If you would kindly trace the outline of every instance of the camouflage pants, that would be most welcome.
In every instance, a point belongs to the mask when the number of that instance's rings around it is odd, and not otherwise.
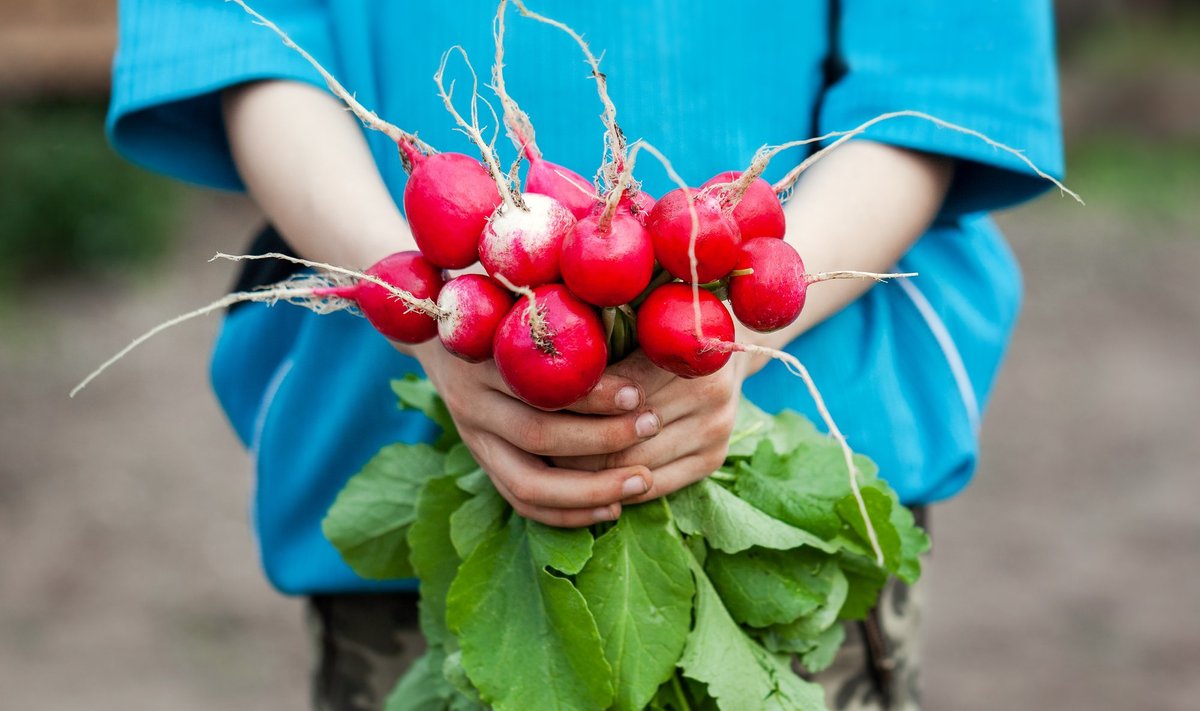
[[[419,630],[416,593],[385,595],[348,595],[320,596],[310,599],[308,613],[315,651],[313,675],[313,706],[318,711],[379,711],[401,675],[426,648]],[[847,623],[845,643],[829,668],[816,675],[806,677],[824,686],[828,706],[835,711],[919,711],[918,674],[919,670],[918,635],[920,625],[922,585],[909,586],[892,579],[884,589],[877,607],[866,621]]]

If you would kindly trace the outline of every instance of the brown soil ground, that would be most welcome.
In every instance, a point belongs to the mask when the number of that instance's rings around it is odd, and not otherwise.
[[[1200,466],[1200,298],[1192,283],[1200,268],[1195,219],[1159,226],[1151,235],[1141,222],[1095,207],[1080,210],[1046,202],[1003,221],[1027,270],[1027,307],[985,425],[985,455],[975,483],[958,500],[933,509],[934,537],[926,661],[927,708],[936,710],[1087,709],[1193,709],[1200,694],[1200,622],[1192,609],[1200,598]],[[238,250],[257,218],[242,200],[196,194],[182,249],[154,276],[119,284],[76,285],[28,295],[15,313],[0,316],[0,704],[16,709],[116,711],[131,709],[296,709],[305,707],[308,652],[300,603],[274,594],[260,574],[245,512],[251,484],[248,463],[207,391],[205,361],[215,321],[194,322],[142,348],[73,401],[65,393],[85,372],[150,324],[213,299],[227,287],[233,269],[204,262],[216,249]]]

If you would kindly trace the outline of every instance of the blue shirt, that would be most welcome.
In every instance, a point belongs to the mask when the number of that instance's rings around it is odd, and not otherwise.
[[[622,127],[630,138],[644,138],[664,151],[687,181],[697,185],[720,171],[745,166],[759,146],[851,128],[883,112],[912,108],[967,126],[1020,150],[1051,175],[1063,173],[1049,0],[912,0],[901,3],[873,0],[719,3],[712,0],[660,0],[650,3],[584,3],[543,0],[533,6],[581,31],[602,59]],[[1048,187],[1016,158],[972,138],[911,118],[878,124],[867,138],[955,157],[960,162],[944,208],[933,226],[897,266],[921,277],[876,288],[787,347],[808,365],[851,444],[877,461],[883,474],[909,504],[946,499],[967,484],[976,463],[980,416],[1019,309],[1020,279],[1017,264],[985,213],[1028,199]],[[393,588],[407,583],[371,583],[355,577],[320,533],[320,520],[345,480],[387,442],[428,440],[434,427],[420,415],[397,411],[387,380],[420,369],[354,316],[251,304],[227,317],[214,352],[213,385],[237,432],[253,453],[257,471],[254,517],[266,573],[279,590],[295,593]],[[324,84],[303,60],[234,5],[213,0],[123,0],[108,129],[115,148],[137,163],[188,181],[231,190],[243,189],[224,136],[217,91],[232,84],[268,77]],[[260,0],[254,4],[332,71],[368,107],[444,151],[476,152],[453,128],[430,79],[445,49],[463,45],[485,78],[492,59],[492,2],[413,3],[384,0]],[[548,158],[590,176],[602,159],[601,107],[578,49],[565,34],[511,14],[508,23],[506,77],[509,89],[534,121],[540,146]],[[744,393],[767,410],[791,408],[818,419],[803,385],[774,363],[746,382]],[[388,189],[400,203],[406,176],[387,137],[366,133]],[[674,187],[648,158],[639,162],[639,179],[656,196]],[[765,177],[776,180],[804,157],[797,151],[776,158]],[[453,60],[447,77],[469,86],[464,66]]]

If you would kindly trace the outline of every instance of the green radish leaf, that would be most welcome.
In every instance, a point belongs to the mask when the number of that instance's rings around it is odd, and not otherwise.
[[[450,636],[446,623],[446,596],[459,568],[460,560],[451,541],[451,516],[468,501],[469,495],[459,489],[453,476],[445,476],[430,480],[421,491],[416,508],[416,519],[409,528],[408,539],[413,567],[420,580],[420,597],[419,606],[421,629],[430,647],[447,648]]]
[[[807,672],[815,674],[823,671],[832,664],[844,641],[846,632],[844,625],[838,624],[828,628],[817,637],[810,648],[798,654],[799,660]]]
[[[773,416],[760,409],[744,397],[740,402],[726,458],[741,459],[752,457],[762,441],[770,441],[776,452],[787,452],[806,442],[820,443],[828,440],[827,436],[820,433],[810,421],[795,412],[785,411]]]
[[[385,702],[384,711],[445,711],[448,705],[447,698],[453,690],[444,677],[442,671],[442,661],[445,655],[441,649],[430,649],[415,661],[401,678]]]
[[[578,575],[576,583],[595,619],[604,645],[605,656],[612,669],[615,689],[614,708],[624,711],[642,709],[653,697],[658,687],[675,673],[675,663],[683,649],[690,625],[694,587],[688,565],[689,556],[673,526],[665,503],[661,499],[641,505],[626,507],[617,523],[595,542],[593,557]]]
[[[881,591],[888,578],[887,572],[876,565],[873,559],[842,551],[838,556],[839,564],[848,581],[848,589],[845,601],[839,613],[839,619],[864,619],[877,602]]]
[[[930,550],[931,544],[929,537],[916,523],[912,511],[897,503],[894,492],[889,489],[889,493],[893,498],[894,505],[891,512],[890,521],[899,535],[901,552],[895,574],[906,583],[913,584],[920,578],[922,569],[920,556]]]
[[[771,654],[743,631],[724,607],[718,594],[697,562],[689,562],[696,580],[697,593],[694,626],[679,662],[685,676],[705,684],[709,695],[714,698],[722,711],[743,711],[747,709],[766,711],[822,711],[826,708],[821,687],[801,679],[791,668],[789,656]]]
[[[535,709],[605,709],[613,703],[612,673],[605,659],[597,626],[582,595],[571,582],[548,571],[548,566],[568,574],[579,571],[591,555],[592,539],[587,530],[556,530],[513,515],[505,526],[480,543],[460,568],[447,597],[447,619],[451,630],[458,635],[464,669],[486,703],[501,711]]]
[[[494,488],[488,487],[470,499],[450,516],[450,536],[459,557],[465,560],[481,542],[503,526],[504,518],[510,510],[509,506]]]
[[[399,399],[401,409],[409,409],[418,410],[440,427],[442,431],[439,437],[434,443],[434,447],[443,452],[447,451],[456,444],[461,442],[461,437],[449,411],[429,380],[410,373],[401,378],[391,381],[392,390]]]
[[[671,512],[679,529],[689,535],[703,536],[710,547],[728,553],[737,553],[755,546],[783,550],[806,546],[833,553],[837,548],[816,536],[775,519],[741,499],[711,479],[704,479],[669,496]]]
[[[892,498],[874,486],[865,486],[860,488],[860,493],[884,558],[884,567],[892,571],[898,568],[901,549],[900,536],[890,521],[893,505]],[[848,535],[853,537],[862,547],[864,554],[874,559],[874,553],[869,541],[868,532],[857,500],[852,494],[848,494],[835,504],[835,511],[849,527]]]
[[[761,631],[760,638],[766,648],[772,652],[789,653],[800,653],[810,648],[813,641],[839,622],[839,615],[848,597],[850,584],[838,561],[834,559],[829,561],[830,575],[830,587],[825,599],[816,609],[789,623],[772,626]]]
[[[447,655],[442,666],[443,677],[454,689],[456,693],[452,695],[450,707],[452,711],[486,709],[478,692],[471,683],[462,665],[460,650]]]
[[[349,480],[337,497],[322,523],[323,534],[336,547],[347,564],[359,575],[371,579],[394,579],[412,576],[407,539],[407,529],[414,519],[418,494],[426,481],[441,474],[444,456],[427,444],[386,446],[357,474]]]
[[[444,473],[451,476],[460,477],[482,470],[465,444],[459,442],[451,447],[446,453]]]
[[[827,554],[807,549],[780,551],[761,548],[753,548],[738,554],[729,554],[719,551],[711,551],[704,568],[730,614],[741,623],[759,628],[788,623],[814,611],[826,600],[834,584],[837,566]]]
[[[785,454],[778,454],[769,442],[761,442],[751,460],[739,462],[734,488],[736,494],[750,504],[773,517],[814,534],[825,540],[833,540],[841,531],[843,524],[835,509],[836,503],[850,492],[849,477],[841,449],[835,441],[824,438],[820,441],[804,442]],[[864,481],[874,481],[876,468],[869,459],[855,455],[855,463]]]

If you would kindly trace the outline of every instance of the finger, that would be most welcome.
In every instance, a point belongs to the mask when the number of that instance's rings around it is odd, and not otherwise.
[[[720,437],[720,433],[709,427],[704,417],[696,416],[677,421],[659,435],[621,451],[594,458],[582,458],[575,468],[584,469],[601,469],[622,467],[640,464],[654,470],[676,460],[701,452],[715,445],[714,439]],[[567,461],[564,466],[576,464]]]
[[[545,456],[570,456],[604,454],[620,451],[657,435],[661,430],[661,420],[654,411],[635,412],[619,416],[605,417],[562,412],[542,412],[510,399],[491,400],[487,416],[480,413],[474,415],[481,429],[499,435],[516,447],[531,454]]]
[[[644,403],[644,394],[638,382],[606,372],[596,386],[585,396],[571,405],[566,409],[577,413],[603,415],[628,413],[638,409]]]
[[[723,449],[709,449],[700,453],[681,458],[653,471],[653,481],[649,491],[625,500],[624,504],[635,504],[665,496],[709,476],[720,467],[724,459]]]
[[[736,379],[732,373],[723,370],[706,376],[692,379],[678,379],[654,395],[647,398],[647,406],[658,414],[664,427],[697,413],[707,413],[714,417],[724,417],[733,406],[739,395],[737,388]]]
[[[551,526],[562,528],[576,528],[585,527],[599,522],[617,520],[622,509],[621,504],[617,503],[599,507],[571,509],[552,508],[530,505],[517,501],[502,483],[492,479],[498,491],[513,507],[517,514],[529,519]]]
[[[610,366],[606,372],[627,378],[639,384],[647,399],[678,377],[673,374],[660,368],[652,363],[642,350],[638,349],[625,358]]]
[[[490,441],[484,448],[488,459],[484,468],[511,496],[510,503],[519,511],[537,508],[554,509],[594,509],[608,506],[645,492],[653,485],[650,470],[642,466],[634,466],[591,472],[551,467],[539,458],[522,451],[490,434],[484,434],[481,440]]]

